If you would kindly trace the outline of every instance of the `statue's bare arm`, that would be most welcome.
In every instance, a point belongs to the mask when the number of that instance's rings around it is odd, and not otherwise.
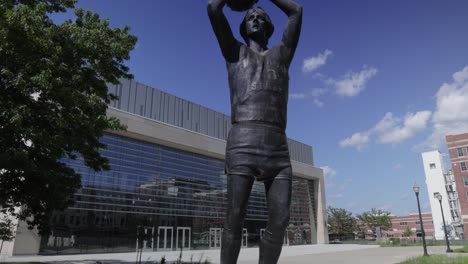
[[[302,21],[302,6],[291,0],[271,0],[274,4],[284,12],[288,17],[288,21],[282,38],[282,42],[290,51],[290,61],[294,55],[299,39],[301,29]]]
[[[235,61],[238,55],[238,42],[234,37],[228,21],[223,12],[223,8],[226,4],[226,0],[209,0],[207,7],[208,14],[214,32],[216,36],[224,58],[228,61]]]

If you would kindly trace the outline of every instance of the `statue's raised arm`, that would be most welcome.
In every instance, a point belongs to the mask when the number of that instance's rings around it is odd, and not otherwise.
[[[292,60],[295,51],[299,40],[302,22],[302,6],[291,0],[271,0],[274,4],[282,10],[288,17],[288,21],[282,38],[282,42],[285,46],[289,48],[290,52],[290,60]]]
[[[226,0],[209,0],[207,7],[208,14],[213,30],[216,36],[223,55],[226,61],[235,61],[238,55],[238,42],[233,35],[231,28],[228,21],[223,12],[223,9],[226,4]]]

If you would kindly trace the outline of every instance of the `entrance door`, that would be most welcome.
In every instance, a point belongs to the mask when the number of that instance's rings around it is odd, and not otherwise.
[[[209,237],[209,248],[211,249],[216,248],[220,248],[221,246],[221,240],[222,232],[222,228],[210,228]]]
[[[159,251],[169,251],[173,249],[173,227],[165,226],[162,226],[158,227],[157,247],[158,252]]]
[[[154,227],[139,227],[137,231],[137,234],[136,249],[139,250],[141,246],[141,251],[153,251],[154,249]]]
[[[176,245],[177,249],[183,248],[190,249],[191,243],[191,228],[189,227],[177,227]]]
[[[242,247],[246,247],[247,249],[248,245],[248,232],[246,228],[243,228],[242,237]]]

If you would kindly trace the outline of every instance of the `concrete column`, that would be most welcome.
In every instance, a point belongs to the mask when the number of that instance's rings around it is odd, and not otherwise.
[[[323,170],[320,169],[321,175],[314,186],[316,190],[315,193],[316,193],[317,215],[317,244],[327,244],[329,243],[327,223],[327,213],[325,193],[325,184],[324,179]]]
[[[318,183],[318,181],[316,180],[310,180],[313,184],[313,189],[307,188],[308,192],[309,208],[310,219],[311,239],[311,244],[317,244],[317,228],[316,221],[317,217],[314,212],[313,208],[315,207],[317,210],[317,200],[316,195],[317,191],[316,191]]]

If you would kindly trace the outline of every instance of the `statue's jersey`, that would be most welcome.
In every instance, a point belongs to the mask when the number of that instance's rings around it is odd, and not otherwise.
[[[288,71],[290,61],[288,59],[288,49],[281,43],[266,51],[259,53],[246,46],[241,44],[239,48],[239,59],[234,62],[227,62],[229,80],[231,104],[231,120],[232,124],[251,121],[270,124],[285,130],[286,126],[289,76]]]

